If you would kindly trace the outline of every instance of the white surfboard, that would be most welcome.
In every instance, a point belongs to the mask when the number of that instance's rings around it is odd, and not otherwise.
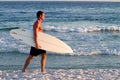
[[[73,50],[65,43],[59,39],[48,34],[41,32],[39,34],[39,43],[37,44],[40,44],[41,48],[42,49],[53,52],[58,53],[73,53]],[[35,47],[34,37],[33,32],[32,30],[20,29],[14,29],[10,31],[10,35],[16,39],[23,42],[24,43],[25,43],[31,46]]]

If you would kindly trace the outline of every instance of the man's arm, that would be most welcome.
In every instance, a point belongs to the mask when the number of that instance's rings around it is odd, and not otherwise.
[[[34,33],[35,45],[37,49],[40,49],[41,47],[40,45],[39,47],[38,40],[39,26],[37,24],[36,27],[34,29]]]

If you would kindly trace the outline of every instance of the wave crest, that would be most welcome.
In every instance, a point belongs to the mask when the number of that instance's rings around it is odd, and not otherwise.
[[[119,26],[115,26],[103,27],[97,27],[99,26],[93,27],[63,27],[49,26],[45,26],[44,31],[48,31],[61,32],[84,32],[82,33],[87,32],[95,32],[108,31],[120,31],[120,27]]]

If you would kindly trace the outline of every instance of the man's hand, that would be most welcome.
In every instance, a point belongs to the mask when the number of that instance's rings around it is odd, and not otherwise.
[[[41,49],[41,46],[40,45],[36,45],[37,50],[38,49]]]

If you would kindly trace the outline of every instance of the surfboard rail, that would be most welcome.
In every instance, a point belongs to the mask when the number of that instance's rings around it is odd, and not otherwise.
[[[63,54],[64,53],[68,53],[72,54],[73,52],[73,51],[70,46],[69,47],[66,43],[59,39],[51,35],[47,34],[43,32],[40,32],[39,35],[39,43],[37,44],[41,45],[41,49],[45,49],[44,50],[53,52]],[[10,35],[14,38],[22,42],[27,44],[28,45],[35,47],[34,37],[33,32],[33,30],[21,29],[14,29],[10,31]]]

